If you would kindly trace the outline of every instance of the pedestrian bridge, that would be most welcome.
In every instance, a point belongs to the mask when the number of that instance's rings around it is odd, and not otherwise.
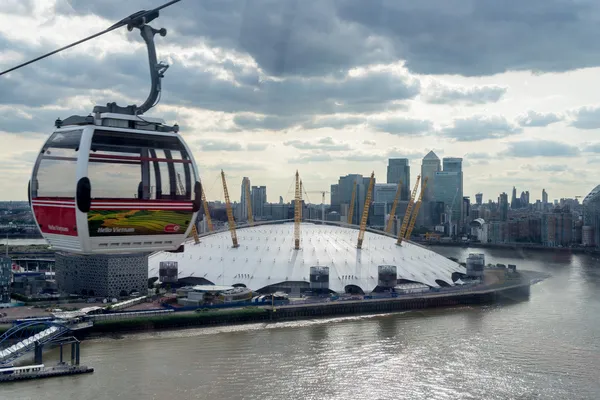
[[[41,345],[55,340],[71,330],[68,325],[57,321],[44,321],[34,320],[36,321],[25,322],[14,326],[10,329],[0,336],[0,367],[12,364],[12,362],[30,351],[35,349],[36,344]]]

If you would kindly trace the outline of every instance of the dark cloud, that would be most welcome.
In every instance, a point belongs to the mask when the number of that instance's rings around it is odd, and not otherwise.
[[[364,140],[363,143],[365,145],[371,146],[375,146],[376,144],[376,142],[372,140]]]
[[[365,2],[358,0],[339,0],[339,15],[346,20],[357,22],[375,34],[385,35],[395,44],[394,48],[399,58],[405,59],[410,70],[425,74],[458,74],[466,76],[489,75],[515,70],[563,71],[600,65],[600,44],[588,39],[597,36],[600,30],[596,21],[600,4],[592,0],[573,1],[563,0],[532,0],[525,2],[514,0],[503,1],[491,0],[435,0],[419,3],[409,0],[390,1],[382,0]]]
[[[576,128],[585,130],[596,129],[600,128],[600,107],[595,107],[590,106],[586,107],[582,107],[572,112],[572,116],[573,120],[570,125]]]
[[[346,143],[334,141],[331,137],[325,137],[315,141],[305,141],[295,140],[287,141],[283,143],[286,146],[290,146],[300,150],[310,150],[333,151],[344,151],[351,150],[351,147]]]
[[[507,91],[507,88],[494,85],[476,86],[470,87],[448,86],[438,83],[436,83],[429,86],[423,95],[425,101],[432,104],[458,104],[463,103],[469,105],[477,105],[498,102],[504,95]]]
[[[501,153],[501,155],[509,157],[518,157],[522,158],[533,157],[571,157],[578,156],[580,152],[579,148],[562,142],[543,140],[526,140],[528,141],[513,142],[509,143],[507,150]]]
[[[418,3],[411,0],[338,0],[334,1],[266,0],[237,1],[233,0],[204,0],[180,3],[163,11],[159,24],[175,30],[176,40],[184,42],[201,38],[212,46],[232,49],[250,54],[269,75],[279,76],[300,74],[306,76],[336,74],[353,66],[404,60],[412,71],[425,74],[491,75],[511,70],[563,71],[600,65],[600,43],[589,38],[598,36],[600,32],[596,19],[600,6],[595,0],[531,0],[525,3],[515,0],[434,0]],[[124,14],[159,5],[163,0],[130,0],[124,6],[121,0],[92,1],[72,0],[70,4],[77,13],[97,13],[113,21],[120,20]],[[58,11],[72,12],[63,5]]]
[[[433,129],[433,124],[431,121],[399,117],[393,117],[380,120],[369,120],[369,126],[376,130],[396,135],[417,135],[426,133]]]
[[[518,116],[516,120],[519,125],[523,127],[544,127],[549,125],[563,120],[563,117],[557,114],[553,113],[542,113],[529,110],[525,115]]]
[[[522,129],[511,124],[504,117],[498,116],[487,116],[477,115],[469,118],[465,118],[455,119],[452,125],[442,129],[441,133],[445,136],[458,141],[476,141],[488,139],[502,138],[521,133]]]
[[[195,42],[200,38],[211,46],[231,49],[250,54],[267,73],[273,76],[294,75],[315,76],[323,73],[336,74],[356,65],[367,65],[374,61],[394,61],[390,41],[376,36],[369,37],[368,28],[355,24],[348,24],[336,17],[336,3],[331,1],[265,0],[238,1],[234,0],[204,0],[181,3],[162,11],[161,19],[154,24],[173,29],[177,40],[184,43]],[[82,14],[95,13],[116,22],[126,14],[160,5],[162,1],[128,0],[126,10],[121,1],[107,0],[100,3],[83,0],[72,0],[71,4],[75,12]],[[62,6],[58,11],[72,12]]]

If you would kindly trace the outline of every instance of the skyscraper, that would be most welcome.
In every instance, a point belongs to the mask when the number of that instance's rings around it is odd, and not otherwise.
[[[442,159],[443,168],[443,172],[436,173],[434,179],[434,191],[435,201],[444,201],[446,210],[451,210],[451,218],[452,224],[456,226],[454,232],[451,228],[451,234],[458,234],[463,221],[462,212],[463,208],[462,204],[463,194],[463,183],[462,158],[451,157],[447,157]],[[441,184],[438,179],[442,179],[444,187],[438,188]],[[440,192],[440,198],[438,195]]]
[[[436,172],[441,172],[441,165],[440,160],[434,152],[430,151],[422,160],[421,173],[421,182],[425,182],[424,181],[426,177],[428,180],[427,185],[423,194],[423,201],[433,201],[434,188],[435,184],[434,179]]]
[[[241,204],[239,213],[241,222],[242,221],[246,221],[248,218],[247,203],[246,192],[247,194],[246,187],[250,188],[250,179],[247,177],[243,177],[242,183],[241,186],[241,191],[240,204]]]
[[[508,196],[505,192],[501,193],[498,200],[499,206],[500,220],[505,222],[508,218]]]
[[[266,186],[253,186],[251,194],[251,203],[253,215],[254,219],[260,219],[265,216],[264,209],[265,204],[267,201]]]
[[[387,184],[397,184],[402,181],[402,186],[400,200],[408,200],[410,195],[409,194],[411,190],[410,183],[410,171],[409,160],[405,158],[396,158],[388,160],[387,175]]]
[[[517,193],[516,187],[513,186],[511,201],[511,208],[514,209],[518,208],[518,204]]]
[[[546,211],[548,207],[548,195],[544,188],[542,191],[542,207],[543,211]]]
[[[477,193],[476,196],[476,203],[478,206],[482,205],[483,194],[481,193]]]
[[[370,177],[364,177],[359,174],[350,174],[339,178],[338,185],[332,185],[332,202],[333,198],[334,186],[337,186],[337,197],[340,207],[340,213],[347,216],[350,211],[346,209],[350,206],[354,186],[354,182],[356,182],[356,187],[352,223],[354,224],[358,224],[362,214],[370,179]]]

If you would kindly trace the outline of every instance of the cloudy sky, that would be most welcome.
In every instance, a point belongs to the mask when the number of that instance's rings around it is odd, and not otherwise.
[[[388,157],[410,157],[413,182],[420,170],[420,159],[432,148],[439,156],[464,157],[464,195],[484,192],[484,201],[512,188],[531,191],[534,201],[545,187],[551,199],[587,194],[600,180],[596,172],[600,164],[600,2],[593,0],[212,0],[186,0],[163,11],[153,26],[168,28],[167,38],[156,37],[160,59],[171,64],[163,84],[162,102],[148,114],[179,123],[184,137],[194,152],[209,199],[223,199],[218,180],[220,168],[226,171],[232,198],[238,200],[242,176],[249,176],[253,185],[267,185],[268,200],[291,199],[294,171],[298,169],[308,191],[328,190],[341,174],[374,172],[379,182],[384,182]],[[138,33],[122,29],[0,78],[0,200],[24,200],[33,159],[52,129],[55,118],[89,113],[94,105],[116,100],[120,105],[143,103],[149,87],[145,48]],[[0,70],[106,28],[132,12],[161,5],[163,0],[1,0],[0,5]],[[314,203],[320,200],[319,194],[310,194]]]

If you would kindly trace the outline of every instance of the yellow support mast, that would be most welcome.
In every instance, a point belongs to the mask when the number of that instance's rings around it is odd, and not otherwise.
[[[417,179],[408,204],[400,231],[398,237],[396,245],[401,245],[403,239],[407,229],[412,210],[414,205],[414,201],[420,180],[420,176],[418,174]]]
[[[304,192],[303,183],[301,179],[300,180],[300,218],[301,222],[303,219],[303,190]]]
[[[352,224],[353,219],[354,205],[355,205],[356,191],[357,184],[356,179],[353,184],[352,194],[350,206],[348,212],[348,224]]]
[[[401,180],[398,184],[397,190],[395,194],[395,196],[391,210],[389,219],[385,229],[385,232],[390,233],[393,223],[394,219],[396,215],[396,210],[398,202],[400,197],[402,184]]]
[[[185,187],[182,181],[180,173],[177,173],[178,189],[180,193],[178,193],[182,196],[186,196],[186,192]],[[198,234],[196,227],[196,221],[192,221],[192,225],[191,234],[193,236],[195,244],[199,244],[200,242]]]
[[[202,186],[201,197],[201,198],[204,210],[205,217],[207,224],[208,229],[211,233],[214,229],[211,219],[205,192]]]
[[[225,175],[223,170],[221,170],[221,174],[225,200],[226,204],[226,209],[228,220],[229,228],[231,235],[233,246],[235,248],[239,247],[237,236],[233,214],[231,204],[227,187]]]
[[[426,176],[422,182],[422,184],[421,191],[419,195],[419,199],[415,205],[414,209],[409,226],[405,235],[404,239],[410,240],[411,235],[414,228],[419,211],[420,207],[422,203],[422,199],[424,194],[425,189],[427,185],[428,178]]]
[[[251,200],[250,185],[249,180],[245,180],[245,188],[247,213],[248,217],[248,222],[250,226],[254,226],[254,223],[251,204]]]
[[[294,219],[294,250],[300,250],[300,233],[301,211],[301,202],[300,197],[301,199],[300,188],[300,183],[298,171],[296,171],[295,182],[295,196]]]
[[[362,214],[359,233],[357,245],[357,249],[361,249],[363,241],[367,223],[369,210],[371,202],[372,194],[374,183],[374,172],[372,172],[368,189],[366,196]]]

